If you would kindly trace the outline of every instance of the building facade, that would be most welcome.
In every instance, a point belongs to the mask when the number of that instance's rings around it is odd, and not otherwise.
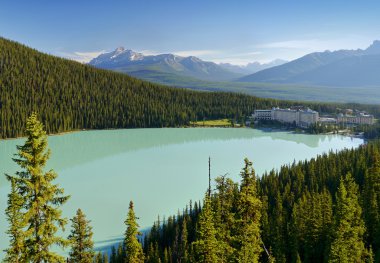
[[[355,116],[350,115],[338,114],[337,119],[337,123],[342,124],[363,124],[370,125],[374,124],[374,116],[372,115],[364,114],[362,113]]]
[[[252,114],[253,119],[258,120],[273,120],[272,115],[272,110],[255,110],[253,116]]]
[[[273,108],[270,110],[255,110],[253,116],[254,120],[273,120],[278,121],[284,123],[294,124],[299,127],[306,128],[315,123],[319,121],[319,116],[318,112],[308,109],[299,109],[301,108],[293,109],[287,109]]]

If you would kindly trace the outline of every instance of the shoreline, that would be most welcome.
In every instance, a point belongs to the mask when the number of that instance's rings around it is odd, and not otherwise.
[[[270,128],[272,127],[261,127],[239,126],[229,126],[223,125],[219,126],[213,125],[186,125],[188,126],[166,127],[148,127],[142,128],[144,127],[136,128],[116,128],[94,129],[80,129],[69,131],[54,133],[47,134],[48,137],[53,136],[59,136],[74,133],[88,131],[97,131],[112,130],[145,129],[152,129],[175,128],[179,128],[177,129],[184,128],[221,128],[228,129],[226,128],[236,129],[247,128],[261,130],[265,132],[291,132],[295,134],[316,135],[339,135],[347,137],[359,138],[368,141],[363,135],[356,135],[352,133],[346,133],[348,132],[340,133],[327,132],[325,133],[317,133],[315,134],[306,132],[304,129],[300,132],[296,129],[280,128],[276,127]],[[18,136],[20,137],[6,138],[0,138],[0,141],[16,140],[18,139],[27,138],[24,136]]]

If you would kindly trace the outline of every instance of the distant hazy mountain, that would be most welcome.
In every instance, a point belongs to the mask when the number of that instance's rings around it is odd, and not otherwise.
[[[279,59],[277,59],[268,63],[264,63],[254,62],[243,66],[235,65],[228,63],[220,63],[219,65],[229,71],[241,74],[252,74],[262,70],[281,65],[287,62],[287,61]]]
[[[346,50],[318,52],[312,53],[282,65],[260,71],[250,75],[241,78],[237,81],[248,82],[291,83],[315,85],[334,86],[380,86],[380,41],[374,41],[371,46],[364,50]]]
[[[89,62],[89,64],[99,68],[115,70],[116,71],[128,73],[133,73],[133,75],[138,75],[143,78],[144,76],[144,72],[156,72],[161,74],[165,74],[196,78],[201,80],[218,81],[223,81],[235,79],[244,75],[246,73],[238,73],[230,71],[215,63],[211,62],[207,62],[193,56],[183,57],[171,54],[164,54],[146,56],[140,53],[120,47],[113,51],[113,52],[102,54]]]

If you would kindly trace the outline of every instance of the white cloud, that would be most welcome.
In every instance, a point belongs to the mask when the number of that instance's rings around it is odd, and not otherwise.
[[[74,51],[76,52],[57,52],[57,55],[62,57],[77,61],[82,63],[86,63],[93,59],[94,58],[105,52],[104,50],[100,51],[84,52]]]
[[[260,44],[255,46],[257,48],[275,48],[294,49],[301,49],[314,47],[319,46],[324,42],[316,39],[311,39],[309,40],[292,40],[276,42]]]
[[[350,36],[344,36],[340,38],[328,39],[320,39],[318,38],[289,40],[283,41],[273,42],[255,45],[254,47],[260,49],[280,49],[297,50],[305,52],[313,52],[329,50],[331,51],[343,49],[350,49],[365,48],[373,41],[366,38],[357,36]]]
[[[153,50],[140,50],[142,51],[138,51],[138,52],[143,54],[144,55],[149,56],[162,54],[163,53]]]
[[[263,59],[262,58],[264,54],[263,52],[259,51],[246,51],[248,52],[234,53],[226,52],[220,53],[218,57],[210,57],[209,60],[216,63],[229,63],[235,65],[243,66],[249,63],[256,62],[261,62],[259,63],[267,62],[267,60]]]
[[[219,51],[215,50],[187,50],[183,51],[177,51],[171,52],[176,55],[185,57],[190,56],[200,56],[211,55],[219,53]]]

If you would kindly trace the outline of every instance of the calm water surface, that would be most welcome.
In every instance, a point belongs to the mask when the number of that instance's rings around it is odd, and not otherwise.
[[[83,210],[92,222],[95,244],[99,248],[114,242],[123,234],[125,227],[123,223],[126,217],[129,201],[134,200],[136,214],[140,218],[139,223],[142,228],[151,226],[158,215],[165,216],[176,214],[178,210],[184,208],[190,199],[200,200],[208,185],[208,157],[211,156],[211,177],[227,174],[235,180],[239,180],[239,173],[243,165],[243,160],[246,156],[253,161],[256,171],[259,175],[268,170],[277,169],[282,165],[298,160],[309,159],[325,152],[357,147],[364,142],[361,139],[331,135],[306,135],[283,132],[266,132],[254,129],[198,128],[183,129],[144,129],[93,131],[86,131],[49,137],[49,143],[52,153],[48,166],[59,174],[57,181],[71,197],[63,209],[64,216],[72,218],[78,208]],[[13,174],[18,169],[11,159],[16,150],[16,145],[23,144],[25,139],[0,140],[0,247],[1,251],[7,246],[8,241],[4,234],[7,227],[4,214],[9,186],[3,174]]]

